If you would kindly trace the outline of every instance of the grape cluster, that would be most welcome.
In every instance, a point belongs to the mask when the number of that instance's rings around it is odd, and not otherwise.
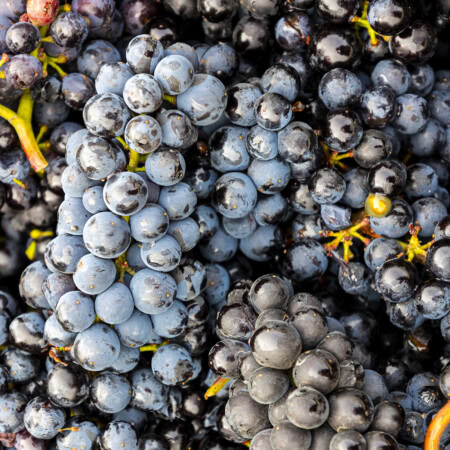
[[[0,240],[0,443],[19,449],[239,450],[249,446],[252,450],[436,449],[449,446],[450,396],[450,71],[447,67],[449,12],[447,1],[371,0],[71,0],[0,0],[0,224],[4,238]]]
[[[357,319],[351,316],[341,321],[326,315],[322,300],[314,294],[301,292],[294,295],[292,285],[275,274],[265,274],[254,281],[240,280],[230,290],[226,304],[217,315],[217,334],[222,338],[209,352],[209,366],[220,378],[210,389],[213,393],[221,384],[229,383],[228,399],[222,414],[229,439],[240,443],[243,439],[252,439],[251,448],[299,449],[310,448],[384,448],[398,448],[396,437],[401,436],[405,425],[405,403],[399,403],[397,397],[391,393],[382,375],[372,368],[372,356],[365,346],[361,337],[346,331]]]

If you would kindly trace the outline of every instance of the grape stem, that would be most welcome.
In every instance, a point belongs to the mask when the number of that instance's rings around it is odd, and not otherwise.
[[[163,97],[164,100],[173,105],[176,106],[177,103],[176,96],[171,95],[167,94],[164,94]]]
[[[355,23],[355,30],[359,40],[361,41],[359,34],[360,27],[366,28],[369,36],[371,45],[375,47],[379,46],[379,41],[377,36],[380,36],[384,41],[388,42],[390,38],[389,36],[384,36],[376,32],[371,26],[367,18],[367,14],[369,2],[365,0],[362,4],[362,10],[361,17],[355,16],[351,19],[351,22]]]
[[[354,157],[353,156],[353,152],[351,151],[345,153],[341,153],[337,152],[330,148],[322,140],[320,143],[326,158],[329,164],[333,167],[338,166],[344,170],[348,170],[351,168],[340,160],[350,158]]]
[[[59,10],[59,14],[66,12],[70,12],[72,8],[71,9],[71,5],[66,2],[65,3],[65,4],[61,6]]]
[[[121,255],[115,260],[116,269],[119,275],[118,282],[123,283],[125,274],[126,273],[131,274],[129,275],[133,276],[137,273],[132,269],[131,269],[126,259],[126,253],[125,253]]]
[[[409,262],[413,262],[415,260],[423,264],[425,264],[426,255],[428,250],[434,242],[434,239],[426,244],[421,243],[418,237],[418,234],[422,228],[418,225],[409,224],[409,227],[411,236],[408,243],[405,243],[401,241],[397,241],[404,251],[397,256],[400,257],[405,257]]]
[[[305,106],[301,101],[297,101],[291,105],[293,106],[291,107],[293,112],[302,112],[305,108]]]
[[[49,351],[49,357],[51,358],[58,363],[64,365],[64,366],[68,366],[68,363],[67,363],[63,361],[59,358],[58,353],[62,351],[70,351],[72,346],[62,347],[54,347],[52,345]]]
[[[51,231],[42,231],[38,229],[33,229],[30,233],[30,237],[32,240],[30,244],[25,251],[25,254],[30,261],[34,260],[36,255],[37,244],[37,240],[46,237],[53,237],[55,232]]]
[[[0,61],[0,68],[7,62],[10,60],[9,56],[7,54],[3,53],[1,58]]]
[[[36,137],[36,141],[39,145],[43,137],[48,130],[48,126],[44,125],[42,125],[39,130],[38,135]]]
[[[363,242],[366,247],[370,243],[371,239],[360,233],[363,233],[373,237],[378,236],[370,229],[370,220],[368,216],[365,216],[364,218],[348,228],[338,231],[326,231],[322,233],[324,237],[333,237],[334,239],[330,242],[323,245],[328,252],[335,251],[342,242],[344,252],[343,259],[347,264],[354,256],[350,249],[353,238],[356,238]]]
[[[69,427],[67,428],[63,428],[58,430],[58,432],[68,431],[72,431],[77,432],[81,430],[77,427]]]
[[[438,412],[434,417],[432,421],[427,430],[425,438],[424,446],[424,450],[439,450],[441,437],[450,423],[450,401],[448,401]]]
[[[36,173],[46,168],[48,163],[42,154],[35,137],[34,134],[31,121],[34,101],[30,93],[29,89],[26,89],[21,96],[17,112],[15,112],[9,108],[0,104],[0,116],[10,123],[14,128],[19,138],[22,148],[26,155],[29,161],[31,166]]]
[[[205,400],[208,400],[209,398],[214,396],[218,394],[225,386],[231,379],[232,378],[226,378],[218,377],[214,383],[210,386],[204,395]]]
[[[139,348],[140,352],[153,352],[157,351],[160,347],[167,345],[169,342],[169,340],[165,340],[160,344],[151,344],[142,346]]]

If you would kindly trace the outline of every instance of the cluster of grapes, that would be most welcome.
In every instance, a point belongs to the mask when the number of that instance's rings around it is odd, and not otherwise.
[[[450,72],[447,64],[449,8],[448,1],[354,0],[77,0],[61,5],[58,0],[0,0],[0,210],[3,239],[0,249],[0,442],[16,449],[238,450],[246,446],[254,450],[436,449],[449,444],[450,386]]]
[[[307,293],[293,294],[291,285],[275,274],[267,274],[254,281],[242,280],[231,289],[225,305],[217,316],[217,334],[223,338],[209,352],[209,366],[222,377],[208,391],[213,393],[232,378],[223,419],[228,425],[227,435],[230,440],[240,442],[244,439],[252,439],[251,448],[261,449],[270,448],[296,449],[313,448],[347,449],[355,448],[397,448],[396,437],[409,439],[404,429],[405,413],[402,403],[398,402],[399,393],[390,393],[383,377],[372,369],[372,356],[362,343],[347,336],[345,327],[350,321],[341,322],[331,317],[326,317],[321,301],[317,296]]]
[[[78,53],[75,49],[80,47],[88,36],[89,28],[81,14],[71,11],[67,5],[60,7],[57,1],[4,1],[0,8],[0,52],[2,56],[0,63],[0,134],[1,138],[0,171],[0,202],[2,206],[2,224],[1,277],[17,283],[17,276],[25,265],[25,248],[30,259],[42,258],[46,245],[53,235],[57,209],[64,198],[59,178],[66,165],[64,159],[66,142],[71,133],[81,128],[77,122],[69,120],[71,110],[79,110],[83,105],[77,92],[85,85],[88,95],[93,95],[94,88],[89,79],[80,73],[65,74],[60,65],[76,58]]]

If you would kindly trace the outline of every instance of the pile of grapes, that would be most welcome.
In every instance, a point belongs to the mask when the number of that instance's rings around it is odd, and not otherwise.
[[[0,448],[23,450],[437,450],[450,447],[450,301],[450,0],[9,0],[0,0]]]

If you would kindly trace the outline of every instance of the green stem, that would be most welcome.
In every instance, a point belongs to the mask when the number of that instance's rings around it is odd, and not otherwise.
[[[139,161],[139,154],[136,152],[132,150],[130,152],[129,166],[128,164],[127,170],[131,171],[135,171],[138,165]]]
[[[176,96],[168,95],[169,94],[164,94],[163,97],[164,100],[170,103],[175,106],[176,106],[177,100],[176,101]]]
[[[48,152],[51,148],[50,140],[49,142],[48,140],[38,144],[39,148],[44,152]]]
[[[41,42],[45,42],[54,43],[54,41],[52,37],[50,36],[45,36],[47,37],[42,37],[41,40]]]
[[[43,137],[48,130],[48,127],[46,125],[42,125],[40,128],[38,135],[36,137],[36,141],[39,145],[40,144]]]
[[[55,70],[61,78],[63,78],[68,75],[67,74],[59,65],[49,58],[48,61],[48,65],[55,69]]]
[[[49,29],[49,25],[46,25],[39,28],[39,29],[41,37],[42,38],[44,38],[47,34]]]
[[[34,171],[38,172],[44,169],[48,164],[41,152],[35,138],[31,123],[33,107],[33,100],[30,94],[29,90],[25,90],[20,100],[17,113],[3,105],[0,104],[0,116],[9,122],[15,129],[21,143],[21,145]]]
[[[34,101],[30,93],[30,89],[25,89],[27,90],[24,90],[19,102],[17,113],[24,121],[29,122],[30,122],[31,124]]]
[[[1,58],[0,61],[0,68],[7,62],[10,60],[9,56],[7,54],[3,53]]]

